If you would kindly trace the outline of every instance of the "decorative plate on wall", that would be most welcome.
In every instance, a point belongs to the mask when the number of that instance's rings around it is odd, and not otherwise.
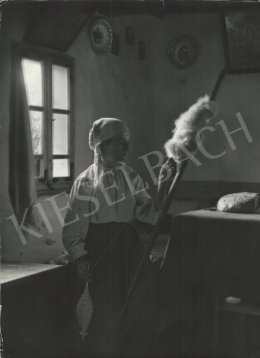
[[[96,55],[102,56],[108,53],[111,49],[113,36],[111,27],[107,20],[103,19],[98,19],[93,25],[90,32],[90,38],[91,46],[93,50]]]
[[[169,49],[169,59],[171,64],[176,68],[182,70],[187,68],[191,66],[195,61],[197,57],[197,51],[196,46],[192,38],[186,37],[177,37],[172,43]]]

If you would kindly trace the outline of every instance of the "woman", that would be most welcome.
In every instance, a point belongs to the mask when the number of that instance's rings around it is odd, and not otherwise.
[[[94,163],[76,179],[71,191],[69,208],[66,214],[65,225],[63,231],[63,243],[77,269],[77,276],[84,282],[89,281],[89,288],[94,307],[94,314],[88,330],[88,335],[82,346],[81,357],[87,357],[104,356],[108,355],[113,357],[134,356],[146,357],[153,355],[158,355],[156,343],[157,328],[155,302],[153,288],[152,269],[149,264],[138,283],[132,299],[129,303],[123,322],[117,335],[111,341],[110,338],[120,313],[127,293],[143,253],[144,249],[137,232],[131,223],[134,218],[155,225],[163,201],[166,179],[171,171],[171,165],[167,162],[160,171],[156,200],[152,199],[145,190],[143,182],[138,174],[123,162],[129,149],[130,134],[127,127],[121,120],[110,118],[101,118],[93,123],[89,136],[89,144],[94,153]],[[77,302],[80,292],[74,293],[75,302]]]

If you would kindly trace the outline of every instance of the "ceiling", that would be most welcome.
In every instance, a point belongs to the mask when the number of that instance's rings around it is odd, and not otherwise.
[[[12,1],[2,0],[1,5],[4,5],[3,15],[6,11],[10,13],[15,12],[20,14],[25,13],[27,18],[24,42],[31,44],[42,46],[52,49],[62,51],[66,51],[82,28],[94,13],[108,17],[142,14],[149,14],[161,18],[170,14],[181,13],[217,13],[235,11],[245,11],[256,8],[260,9],[260,3],[257,1],[214,1],[206,0],[202,1],[190,0],[166,0],[160,1],[156,0],[144,1],[139,1],[135,0],[129,1],[114,1],[116,0],[108,1],[37,1]]]

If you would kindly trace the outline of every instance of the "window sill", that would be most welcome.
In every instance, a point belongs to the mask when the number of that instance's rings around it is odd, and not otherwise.
[[[53,188],[49,189],[49,188],[38,190],[37,191],[37,197],[44,196],[54,196],[58,194],[62,194],[60,193],[65,192],[68,194],[70,193],[71,187],[73,185],[68,186],[70,187],[57,188]]]

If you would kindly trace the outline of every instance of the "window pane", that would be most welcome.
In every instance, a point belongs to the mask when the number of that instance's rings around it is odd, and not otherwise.
[[[42,63],[39,61],[35,61],[27,59],[23,59],[22,62],[23,71],[24,75],[25,87],[26,87],[28,103],[29,105],[42,106],[43,101],[42,72]]]
[[[69,163],[69,159],[54,159],[53,162],[53,177],[69,177],[70,175]]]
[[[43,113],[38,111],[30,111],[30,120],[31,132],[32,140],[33,154],[42,154],[43,150],[43,139]]]
[[[69,96],[69,80],[68,82],[69,74],[69,69],[65,67],[63,67],[56,65],[52,65],[52,107],[56,109],[61,109],[68,110],[69,108],[69,104],[68,100]]]
[[[63,114],[53,114],[52,119],[53,117],[53,119],[52,123],[53,127],[52,150],[53,154],[58,155],[68,154],[69,147],[68,144],[69,139],[68,132],[68,116]]]

